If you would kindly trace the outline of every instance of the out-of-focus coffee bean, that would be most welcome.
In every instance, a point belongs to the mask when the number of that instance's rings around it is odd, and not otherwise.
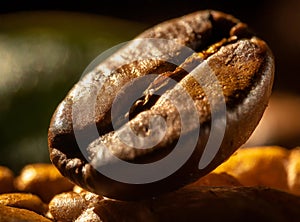
[[[62,192],[68,191],[72,190],[74,185],[67,179],[63,177],[55,167],[51,164],[45,164],[38,163],[25,166],[20,173],[20,174],[15,180],[15,185],[17,190],[25,192],[30,192],[39,196],[44,202],[48,203],[53,197],[53,196]]]
[[[289,158],[289,162],[287,166],[287,172],[288,176],[287,181],[288,179],[288,185],[291,192],[297,195],[300,195],[300,147],[299,147],[291,150]]]
[[[22,193],[9,193],[5,194],[1,194],[0,197],[0,204],[17,208],[25,209],[30,210],[43,215],[46,213],[48,208],[46,204],[42,202],[40,198],[37,196],[32,194]]]
[[[276,145],[285,147],[291,149],[299,145],[300,145],[300,96],[295,94],[290,93],[278,92],[274,92],[271,97],[269,103],[261,120],[257,127],[247,142],[243,145],[244,147],[255,146],[267,146]]]
[[[229,174],[235,177],[242,185],[247,186],[265,186],[274,188],[286,191],[290,191],[289,190],[287,179],[286,165],[288,164],[289,154],[289,150],[285,149],[281,147],[269,147],[261,147],[241,148],[234,154],[225,162],[215,169],[213,172],[218,173],[224,172]]]
[[[13,185],[14,179],[14,173],[8,168],[4,166],[0,166],[0,193],[6,193],[14,191],[14,183]]]
[[[236,178],[231,175],[228,174],[224,172],[222,173],[210,173],[201,178],[195,182],[187,186],[241,186],[241,184]]]
[[[50,222],[52,221],[32,211],[25,209],[21,209],[13,207],[7,206],[0,204],[0,221],[3,222]]]

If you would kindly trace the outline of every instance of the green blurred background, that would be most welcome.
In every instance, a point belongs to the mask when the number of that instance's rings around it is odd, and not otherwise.
[[[52,114],[56,107],[73,85],[77,82],[85,68],[97,55],[116,44],[129,40],[147,28],[165,20],[199,10],[206,9],[220,10],[232,14],[241,20],[249,24],[258,35],[268,42],[273,51],[276,58],[276,74],[274,91],[288,91],[296,94],[300,93],[298,84],[300,79],[299,75],[300,65],[298,61],[300,57],[300,2],[296,0],[285,1],[257,0],[248,1],[228,0],[194,1],[190,0],[158,1],[124,1],[120,2],[104,1],[89,1],[73,2],[52,0],[54,1],[12,1],[0,3],[0,142],[0,165],[5,165],[11,168],[16,172],[27,163],[38,162],[49,162],[47,143],[47,131]]]

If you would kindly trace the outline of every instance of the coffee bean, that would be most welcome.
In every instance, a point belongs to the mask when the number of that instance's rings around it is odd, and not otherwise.
[[[50,201],[49,206],[49,211],[53,218],[58,221],[74,221],[82,212],[86,207],[87,203],[87,202],[81,195],[74,192],[69,192],[67,193],[62,193],[57,195]]]
[[[4,166],[0,166],[0,193],[3,193],[10,192],[14,191],[14,187],[13,183],[14,179],[14,173],[8,168]]]
[[[192,222],[197,221],[233,221],[235,222],[244,221],[246,217],[250,221],[297,221],[300,214],[298,208],[300,201],[298,197],[273,189],[261,187],[187,187],[152,199],[140,201],[119,201],[107,199],[100,203],[98,207],[94,210],[100,217],[104,221],[145,221],[149,222],[156,221],[188,221]],[[273,200],[278,198],[281,200],[277,202]]]
[[[48,136],[49,151],[51,160],[61,173],[78,185],[92,192],[115,199],[137,199],[151,197],[176,189],[193,182],[210,172],[225,160],[248,139],[258,123],[267,105],[272,88],[274,71],[274,62],[272,53],[265,42],[251,33],[245,24],[232,16],[221,12],[208,10],[197,12],[159,24],[139,35],[136,39],[120,49],[82,78],[71,90],[55,111],[50,124]]]
[[[62,192],[68,191],[72,189],[74,185],[67,179],[62,176],[59,172],[52,164],[40,163],[33,164],[29,164],[24,167],[21,171],[19,176],[15,180],[15,185],[18,190],[24,192],[29,192],[38,195],[44,202],[48,203],[53,197],[55,195]]]
[[[218,187],[225,186],[241,186],[241,184],[236,178],[231,175],[224,172],[220,173],[216,173],[212,172],[208,174],[200,178],[200,179],[193,183],[188,185],[188,186],[195,187],[203,186],[207,187],[209,186],[213,187],[220,186]]]
[[[300,182],[299,178],[300,174],[300,148],[298,147],[296,148],[295,148],[290,151],[289,162],[288,166],[286,166],[287,168],[287,180],[290,192],[296,195],[300,196]]]
[[[287,148],[292,149],[300,144],[300,117],[299,113],[300,107],[300,97],[295,94],[277,91],[273,91],[272,95],[269,101],[268,106],[260,122],[255,130],[249,139],[244,145],[245,147],[262,146],[271,146],[275,144],[278,145],[283,146]]]
[[[14,222],[18,221],[27,222],[51,222],[51,220],[36,213],[32,211],[25,209],[21,209],[13,207],[7,206],[0,204],[0,221],[7,222]]]
[[[300,201],[299,197],[271,188],[261,187],[240,187],[224,186],[214,187],[188,186],[161,196],[156,198],[138,201],[124,201],[114,200],[106,198],[90,206],[83,211],[79,211],[80,216],[72,221],[81,222],[91,221],[94,222],[107,221],[111,222],[122,221],[138,222],[143,221],[149,222],[160,221],[231,221],[235,222],[244,221],[246,216],[251,221],[297,221],[300,215],[299,208]],[[66,199],[61,201],[61,209],[69,208],[72,211],[72,205],[67,206],[69,202],[73,202],[71,194],[65,198]],[[61,217],[62,213],[53,221],[71,221]]]
[[[233,176],[244,186],[257,186],[262,185],[284,191],[289,192],[287,180],[287,175],[286,166],[288,166],[289,152],[287,149],[280,147],[273,146],[267,147],[257,147],[241,148],[225,162],[219,166],[213,171],[216,173],[221,173],[225,172]]]
[[[8,193],[4,194],[0,194],[0,204],[3,205],[18,208],[30,210],[42,215],[44,215],[47,211],[47,205],[41,201],[41,199],[37,196],[32,194],[26,193]]]
[[[52,216],[50,217],[55,219],[55,221],[74,221],[87,209],[92,208],[104,199],[100,196],[89,192],[85,190],[80,190],[78,193],[74,191],[61,193],[53,197],[53,198],[49,203],[49,214]],[[78,188],[77,188],[73,190],[78,190]]]

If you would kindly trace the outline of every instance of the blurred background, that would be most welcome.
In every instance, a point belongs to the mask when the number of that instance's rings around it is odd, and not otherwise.
[[[47,143],[47,131],[51,117],[56,107],[73,85],[77,82],[85,68],[95,57],[105,50],[119,43],[129,40],[146,29],[162,21],[199,10],[208,9],[219,10],[233,15],[249,25],[258,35],[268,43],[274,54],[276,62],[276,68],[274,90],[271,104],[257,131],[245,146],[268,145],[278,145],[292,148],[300,144],[300,101],[298,97],[300,93],[299,83],[300,57],[300,1],[296,0],[283,1],[275,0],[254,0],[250,1],[228,0],[206,0],[200,1],[184,0],[169,0],[159,1],[155,0],[133,1],[56,1],[11,1],[0,2],[0,137],[0,165],[8,166],[16,172],[27,163],[38,162],[49,162]]]

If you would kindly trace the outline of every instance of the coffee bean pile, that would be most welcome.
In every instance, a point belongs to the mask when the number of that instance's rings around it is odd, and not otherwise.
[[[122,201],[107,198],[87,191],[64,178],[52,164],[33,164],[25,166],[16,177],[11,170],[4,166],[0,166],[0,221],[83,221],[97,222],[104,221],[164,221],[188,218],[188,221],[198,221],[199,217],[207,219],[217,220],[223,217],[236,218],[231,221],[239,221],[242,215],[254,216],[259,218],[270,219],[277,217],[284,218],[280,221],[293,221],[300,216],[299,208],[300,204],[300,148],[289,150],[277,146],[265,147],[241,148],[229,159],[213,171],[195,182],[174,192],[138,201]],[[215,204],[214,210],[219,216],[207,210]],[[275,212],[271,209],[275,207],[281,211]],[[232,207],[235,211],[227,212]],[[262,212],[262,208],[267,211]]]

